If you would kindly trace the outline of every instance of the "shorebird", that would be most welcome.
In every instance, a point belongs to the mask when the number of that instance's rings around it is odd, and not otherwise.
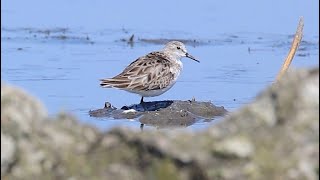
[[[160,95],[169,90],[175,83],[180,74],[183,67],[181,60],[182,57],[186,57],[198,62],[201,62],[195,58],[187,52],[185,45],[181,42],[177,41],[169,41],[162,50],[152,52],[140,57],[127,66],[121,73],[112,78],[101,79],[100,86],[106,88],[115,88],[123,90],[140,95],[141,99],[140,103],[144,103],[143,98],[146,97],[152,97]]]

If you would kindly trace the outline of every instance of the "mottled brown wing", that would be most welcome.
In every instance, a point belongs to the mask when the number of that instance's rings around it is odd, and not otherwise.
[[[109,79],[102,80],[102,84],[106,84],[113,87],[134,90],[138,91],[145,90],[155,90],[162,89],[168,86],[174,77],[174,74],[170,70],[171,63],[166,55],[161,52],[152,52],[145,56],[141,57],[135,61],[130,64],[123,72],[113,78]]]

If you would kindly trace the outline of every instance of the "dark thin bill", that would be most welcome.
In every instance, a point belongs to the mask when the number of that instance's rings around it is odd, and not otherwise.
[[[194,57],[188,53],[186,53],[186,57],[190,58],[191,59],[200,63],[201,62]]]

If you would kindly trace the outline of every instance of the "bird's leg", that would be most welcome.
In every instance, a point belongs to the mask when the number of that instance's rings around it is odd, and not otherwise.
[[[144,110],[145,112],[147,110],[145,106],[146,105],[144,101],[143,100],[143,95],[140,102],[140,103]]]

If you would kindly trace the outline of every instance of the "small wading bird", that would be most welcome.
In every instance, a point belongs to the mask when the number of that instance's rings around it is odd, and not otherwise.
[[[109,88],[116,88],[141,95],[141,99],[140,103],[144,103],[143,98],[157,96],[162,94],[171,88],[175,83],[183,67],[181,60],[182,57],[187,57],[195,61],[201,62],[195,58],[187,52],[185,45],[181,42],[177,41],[172,41],[167,43],[163,49],[159,51],[152,52],[144,56],[140,57],[124,69],[122,73],[112,78],[101,79],[100,87]]]

